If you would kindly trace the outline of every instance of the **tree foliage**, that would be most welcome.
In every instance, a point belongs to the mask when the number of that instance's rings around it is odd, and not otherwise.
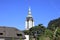
[[[56,39],[55,37],[56,40],[60,40],[60,28],[58,28],[56,32]]]
[[[51,30],[52,33],[54,33],[52,38],[54,39],[52,40],[60,40],[60,18],[52,20],[48,23],[48,27],[47,28]]]
[[[48,27],[46,28],[44,28],[46,27],[41,24],[38,25],[33,27],[28,30],[24,30],[24,33],[34,37],[39,38],[39,40],[46,40],[45,39],[45,38],[51,40],[60,40],[60,18],[52,20],[48,23]],[[44,39],[43,39],[43,38],[44,38]]]
[[[25,35],[29,35],[29,30],[25,30],[23,31]]]
[[[52,20],[48,23],[48,29],[49,29],[53,31],[58,27],[60,28],[60,18]]]
[[[47,29],[45,31],[45,36],[51,38],[53,37],[53,32],[51,30]]]
[[[29,35],[33,35],[38,34],[39,35],[44,33],[45,29],[46,29],[43,25],[39,24],[38,26],[33,27],[29,30],[31,34]]]

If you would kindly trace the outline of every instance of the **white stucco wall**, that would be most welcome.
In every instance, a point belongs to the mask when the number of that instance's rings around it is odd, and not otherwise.
[[[29,27],[30,29],[33,25],[33,23],[30,19],[29,21]]]
[[[28,30],[32,27],[34,26],[34,21],[29,20],[28,23],[26,20],[25,23],[25,29]]]
[[[26,39],[23,40],[29,40],[29,35],[25,35]]]
[[[4,40],[6,39],[2,39],[2,37],[0,40]]]
[[[27,29],[27,21],[25,21],[25,29]]]

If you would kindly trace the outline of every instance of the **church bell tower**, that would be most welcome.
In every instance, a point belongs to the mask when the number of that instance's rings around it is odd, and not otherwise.
[[[29,6],[28,12],[28,16],[26,17],[25,26],[25,30],[29,30],[30,28],[34,26],[34,22],[33,18],[31,14],[31,8]]]

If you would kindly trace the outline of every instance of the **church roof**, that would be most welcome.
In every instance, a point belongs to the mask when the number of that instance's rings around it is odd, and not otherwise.
[[[15,28],[11,27],[0,26],[0,37],[9,37],[20,38],[20,36],[23,38],[25,38],[24,33],[21,31]]]

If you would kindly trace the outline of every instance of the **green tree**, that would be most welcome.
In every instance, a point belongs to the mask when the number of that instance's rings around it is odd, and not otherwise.
[[[39,24],[40,25],[30,28],[29,32],[30,30],[31,35],[34,35],[35,33],[40,34],[44,33],[45,29],[46,29],[43,25]]]
[[[56,40],[60,40],[60,28],[58,28],[56,32],[55,39]]]
[[[51,38],[49,39],[53,39],[53,32],[51,30],[47,29],[45,31],[45,35],[44,33],[45,36]]]
[[[55,30],[58,26],[60,29],[60,18],[56,18],[58,19],[51,20],[48,24],[48,27],[47,28],[53,31],[55,31]]]
[[[25,30],[23,31],[25,35],[29,35],[29,30]]]
[[[32,36],[34,37],[38,40],[39,40],[39,36],[43,35],[46,28],[44,28],[46,27],[41,24],[37,25],[39,26],[35,26],[31,28],[30,28],[29,32],[31,37]]]

